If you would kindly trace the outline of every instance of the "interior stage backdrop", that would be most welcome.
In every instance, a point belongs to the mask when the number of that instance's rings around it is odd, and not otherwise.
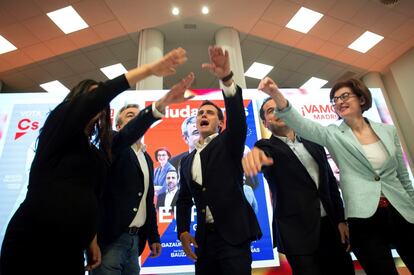
[[[204,99],[212,100],[224,109],[224,103],[220,90],[210,90],[208,94],[196,97],[185,103],[174,105],[167,108],[165,117],[153,125],[145,135],[143,141],[147,146],[147,150],[154,162],[155,183],[156,196],[154,202],[157,207],[158,224],[163,249],[160,258],[149,258],[149,249],[145,250],[140,260],[142,265],[142,274],[156,274],[193,271],[193,264],[185,255],[176,234],[175,209],[175,200],[165,196],[165,190],[179,190],[179,176],[176,172],[179,166],[180,158],[191,150],[192,141],[198,137],[192,117],[196,115],[197,108]],[[6,227],[11,216],[25,197],[31,162],[34,156],[36,139],[48,113],[64,98],[44,93],[26,93],[24,94],[0,94],[0,246],[3,239]],[[251,248],[253,256],[253,268],[279,266],[280,274],[289,274],[285,258],[272,248],[272,236],[270,228],[272,216],[270,196],[268,186],[261,174],[255,178],[245,177],[244,188],[246,197],[251,204],[257,216],[263,232],[263,239],[252,243]],[[309,91],[298,89],[283,89],[293,106],[306,117],[324,124],[338,123],[336,115],[329,101],[329,89]],[[243,90],[244,104],[248,127],[245,154],[251,149],[257,139],[269,136],[269,132],[264,128],[259,118],[258,111],[266,95],[254,89]],[[113,120],[117,111],[126,104],[134,103],[143,108],[162,96],[167,91],[127,91],[111,101],[111,115]],[[371,89],[374,98],[373,107],[364,115],[375,121],[393,124],[380,89]],[[192,223],[192,234],[196,228],[196,212],[193,208]],[[334,162],[330,162],[339,181],[340,173]]]

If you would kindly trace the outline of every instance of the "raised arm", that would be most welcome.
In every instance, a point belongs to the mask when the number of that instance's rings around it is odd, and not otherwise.
[[[305,118],[295,109],[292,106],[287,100],[281,92],[275,82],[271,78],[267,77],[260,82],[258,89],[272,97],[276,103],[277,107],[275,110],[276,115],[281,119],[300,136],[323,146],[327,146],[327,141],[329,134],[326,127],[320,124],[309,119]]]
[[[105,109],[109,104],[112,99],[135,83],[151,75],[161,76],[165,76],[175,73],[175,67],[187,61],[185,50],[179,48],[173,50],[157,61],[134,69],[116,78],[97,85],[87,86],[85,80],[75,87],[80,90],[79,94],[72,96],[70,93],[67,98],[51,112],[44,126],[40,137],[39,148],[43,147],[48,149],[48,153],[52,155],[55,150],[59,150],[66,144],[73,141],[73,136],[83,132],[86,126],[97,114]],[[90,87],[90,91],[83,91],[88,87]],[[71,93],[74,93],[74,88]]]
[[[112,145],[112,150],[115,154],[120,151],[131,146],[135,142],[142,137],[149,128],[156,120],[160,119],[159,113],[164,114],[166,106],[177,103],[183,102],[191,98],[184,96],[186,90],[189,89],[195,77],[193,73],[190,73],[183,79],[172,87],[169,92],[151,106],[144,109],[133,119],[120,130],[114,137]]]
[[[223,90],[226,114],[226,132],[224,133],[226,142],[229,144],[229,148],[234,148],[237,157],[242,157],[247,131],[246,118],[244,108],[241,88],[235,85],[232,76],[228,51],[218,46],[209,46],[209,53],[210,63],[206,63],[202,64],[202,68],[208,70],[221,81],[224,86]]]
[[[183,64],[187,59],[185,49],[179,48],[171,51],[156,62],[138,67],[129,71],[123,76],[121,76],[113,80],[109,80],[97,86],[95,90],[84,93],[71,102],[69,107],[70,109],[66,115],[66,128],[72,132],[76,129],[83,130],[92,118],[106,107],[112,99],[125,90],[131,87],[136,83],[152,75],[159,76],[167,76],[175,73],[175,69],[178,65]]]

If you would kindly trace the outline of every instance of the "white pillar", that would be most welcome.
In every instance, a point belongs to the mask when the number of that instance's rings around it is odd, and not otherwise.
[[[140,31],[139,35],[138,50],[138,57],[137,66],[141,66],[155,61],[161,58],[164,54],[164,36],[159,30],[153,29],[145,29]],[[137,90],[163,90],[163,78],[159,77],[151,76],[142,81],[138,82],[136,86]]]
[[[242,88],[246,88],[246,83],[244,75],[244,69],[242,56],[241,51],[239,35],[238,31],[233,28],[227,27],[223,28],[216,32],[215,39],[216,45],[221,46],[226,49],[229,53],[230,61],[230,67],[234,74],[233,78],[236,84]]]

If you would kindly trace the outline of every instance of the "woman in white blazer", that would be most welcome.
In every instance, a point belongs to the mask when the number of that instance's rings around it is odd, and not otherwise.
[[[414,274],[414,190],[403,161],[400,143],[394,126],[375,122],[363,117],[363,112],[369,109],[372,103],[371,93],[363,83],[355,79],[337,83],[330,92],[330,98],[337,114],[344,121],[338,126],[334,124],[325,126],[305,118],[289,104],[273,80],[267,77],[261,81],[258,88],[272,97],[277,103],[276,115],[281,119],[299,135],[323,146],[327,147],[340,170],[340,182],[345,205],[345,212],[348,220],[350,233],[350,242],[354,253],[367,274],[398,275],[391,252],[391,247],[395,247],[400,256],[410,271]],[[261,165],[256,165],[259,170]]]

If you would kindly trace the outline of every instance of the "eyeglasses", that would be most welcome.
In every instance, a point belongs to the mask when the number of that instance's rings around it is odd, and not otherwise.
[[[356,97],[356,95],[348,92],[343,93],[342,95],[338,96],[334,96],[331,100],[332,105],[336,105],[339,99],[341,99],[343,103],[344,102],[348,101],[350,97]]]

